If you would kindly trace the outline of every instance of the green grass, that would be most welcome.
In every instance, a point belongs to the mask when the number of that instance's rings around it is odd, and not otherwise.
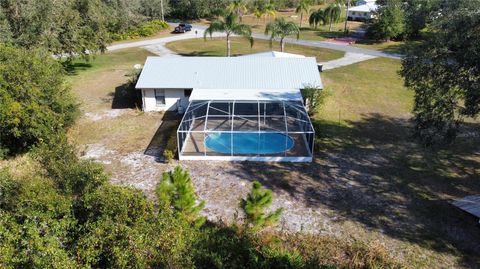
[[[393,41],[381,42],[369,40],[361,40],[352,46],[370,49],[377,50],[389,53],[404,54],[410,49],[419,44],[418,41],[411,42],[397,41]]]
[[[226,42],[224,38],[207,38],[207,40],[201,39],[193,39],[170,42],[166,44],[167,48],[182,55],[189,56],[226,56]],[[304,46],[292,44],[286,44],[284,52],[300,54],[307,56],[316,57],[317,61],[320,62],[336,59],[343,57],[344,53],[339,51],[327,49]],[[274,42],[272,48],[269,41],[256,39],[252,48],[247,40],[240,38],[232,38],[232,55],[241,55],[267,51],[276,50],[280,50],[278,42]]]
[[[355,187],[344,190],[342,205],[333,206],[337,214],[358,223],[355,230],[363,226],[373,231],[378,230],[388,238],[395,239],[400,248],[410,249],[415,256],[409,258],[413,267],[438,267],[472,266],[480,264],[480,258],[474,255],[476,242],[480,242],[480,235],[474,219],[448,204],[449,200],[480,193],[480,183],[478,179],[480,163],[480,138],[458,138],[454,145],[431,149],[426,149],[414,142],[411,138],[412,125],[410,121],[413,98],[413,93],[404,88],[402,80],[397,73],[401,62],[391,59],[379,58],[322,73],[324,84],[330,94],[324,106],[312,120],[318,133],[317,143],[319,172],[327,175],[331,172],[323,167],[336,167],[330,188],[343,190],[342,182],[348,182]],[[322,203],[331,204],[327,199]],[[321,176],[315,180],[325,180]],[[361,202],[357,199],[368,199]]]
[[[71,66],[67,70],[69,76],[74,77],[78,75],[84,75],[88,73],[95,72],[99,70],[103,70],[115,68],[128,69],[133,69],[133,65],[138,63],[143,64],[147,56],[154,55],[149,52],[143,49],[134,48],[132,49],[125,49],[116,51],[108,52],[101,54],[92,56],[89,60],[80,59],[76,59]]]

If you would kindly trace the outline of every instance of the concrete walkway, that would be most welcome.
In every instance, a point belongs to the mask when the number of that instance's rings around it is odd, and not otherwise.
[[[328,70],[344,66],[379,57],[383,57],[397,59],[401,59],[401,55],[361,48],[324,41],[315,41],[290,38],[286,38],[286,43],[336,50],[343,51],[345,52],[345,56],[339,59],[321,63],[323,66],[323,70]],[[196,38],[203,38],[204,32],[206,28],[205,26],[196,25],[190,32],[146,40],[118,44],[107,47],[107,50],[112,51],[122,49],[138,47],[142,47],[157,55],[165,57],[178,57],[181,56],[171,51],[165,47],[165,44],[170,42]],[[253,37],[258,39],[269,40],[270,36],[254,33]],[[223,34],[215,33],[212,37],[223,37]]]
[[[320,63],[319,64],[323,65],[322,70],[328,70],[340,67],[345,66],[364,61],[375,58],[378,56],[374,56],[365,54],[358,53],[346,52],[344,57],[326,62]]]

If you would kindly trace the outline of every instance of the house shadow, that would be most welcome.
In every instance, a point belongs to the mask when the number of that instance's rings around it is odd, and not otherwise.
[[[461,263],[470,268],[480,267],[480,256],[476,255],[480,250],[480,227],[476,219],[449,204],[449,200],[480,193],[480,137],[471,135],[466,139],[459,137],[454,145],[441,146],[434,149],[425,148],[412,140],[411,131],[412,124],[409,120],[401,118],[393,118],[377,114],[363,115],[363,120],[341,124],[336,122],[313,120],[317,132],[315,161],[311,163],[263,163],[245,162],[237,163],[237,171],[231,172],[242,178],[260,181],[264,186],[276,192],[286,192],[309,208],[315,209],[322,208],[331,214],[332,221],[340,224],[344,222],[359,223],[368,229],[398,240],[443,253],[461,257]],[[467,125],[466,130],[480,130],[480,123]]]
[[[111,109],[133,109],[138,108],[142,106],[141,93],[140,91],[135,89],[133,85],[129,83],[126,83],[116,87],[114,92],[111,92],[109,95],[112,99]]]
[[[165,149],[169,139],[176,139],[176,132],[180,123],[182,116],[176,112],[172,111],[166,111],[161,119],[161,123],[145,150],[144,153],[145,155],[154,157],[157,162],[164,162],[163,152]]]

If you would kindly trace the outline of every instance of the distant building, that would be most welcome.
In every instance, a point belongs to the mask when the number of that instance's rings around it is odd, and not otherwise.
[[[348,20],[357,20],[362,21],[369,20],[375,18],[375,14],[377,10],[378,7],[376,3],[376,0],[361,0],[356,2],[359,5],[350,8],[348,12]]]

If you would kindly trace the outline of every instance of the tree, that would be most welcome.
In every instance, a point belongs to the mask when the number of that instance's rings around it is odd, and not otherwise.
[[[274,211],[269,213],[265,213],[266,208],[270,206],[273,200],[272,194],[271,190],[263,189],[261,185],[258,181],[254,181],[252,185],[251,191],[244,200],[243,198],[240,204],[246,215],[249,223],[252,224],[254,229],[260,228],[272,225],[276,223],[280,217],[283,211],[283,208],[279,208]]]
[[[304,13],[308,14],[311,4],[311,0],[300,0],[298,3],[298,4],[295,11],[298,14],[300,14],[300,19],[299,28],[303,27],[302,26],[303,16]]]
[[[261,9],[258,9],[256,8],[253,13],[253,14],[257,19],[257,24],[259,24],[259,22],[262,16],[263,17],[265,14],[265,10]]]
[[[242,18],[244,14],[248,11],[246,4],[244,1],[245,0],[232,0],[232,1],[228,7],[227,9],[228,11],[229,12],[237,14],[238,17],[239,15],[239,20],[242,21]]]
[[[415,134],[424,144],[429,145],[441,143],[450,143],[455,139],[460,125],[466,117],[477,117],[480,113],[480,71],[478,67],[480,60],[480,30],[480,16],[478,16],[478,5],[470,1],[459,1],[449,0],[444,2],[443,8],[438,12],[438,16],[429,27],[432,32],[417,48],[410,50],[402,61],[401,75],[404,77],[406,86],[415,92],[414,108]]]
[[[165,172],[162,175],[162,179],[160,183],[156,188],[156,192],[160,208],[171,209],[181,217],[199,226],[203,224],[206,218],[199,217],[199,212],[203,209],[205,202],[203,201],[197,202],[196,197],[189,173],[178,165],[173,171]]]
[[[94,52],[104,51],[109,39],[103,12],[105,7],[100,0],[74,0],[57,1],[51,0],[29,1],[4,0],[0,2],[0,19],[3,15],[3,31],[6,31],[10,41],[16,45],[27,48],[32,48],[43,47],[59,57],[65,57],[69,60],[76,55],[80,55],[86,57]]]
[[[341,6],[338,4],[330,4],[324,11],[325,20],[329,22],[329,31],[332,31],[332,26],[333,22],[337,22],[340,18],[341,14]]]
[[[0,127],[0,146],[6,149],[12,154],[24,152],[40,143],[49,141],[59,133],[63,132],[73,124],[79,115],[78,106],[65,82],[63,74],[63,67],[46,52],[41,50],[31,50],[16,48],[9,45],[0,45]]]
[[[275,5],[272,3],[268,3],[265,7],[265,20],[268,21],[269,21],[268,17],[271,16],[274,18],[275,18],[277,14]]]
[[[309,18],[309,23],[312,27],[313,25],[316,30],[319,24],[320,24],[324,25],[326,22],[326,20],[324,12],[322,9],[315,10],[317,11],[312,12]]]
[[[265,35],[271,34],[270,35],[270,45],[272,45],[273,40],[277,38],[280,38],[280,48],[283,53],[284,49],[285,43],[284,41],[285,37],[290,35],[295,34],[297,35],[297,39],[299,38],[300,30],[296,24],[292,22],[288,22],[282,17],[278,17],[280,18],[276,18],[274,22],[272,23],[267,24],[265,31]]]
[[[169,13],[169,8],[168,1],[166,0],[140,0],[139,5],[139,11],[142,15],[146,16],[151,19],[157,19],[164,20],[165,15]]]
[[[405,15],[405,32],[406,36],[410,39],[419,38],[422,30],[426,28],[427,25],[431,20],[433,16],[431,16],[434,11],[439,11],[442,1],[438,0],[421,0],[423,1],[415,0],[409,0],[405,1],[403,7]]]
[[[346,0],[346,10],[344,28],[344,32],[347,33],[348,15],[350,7],[352,1],[350,0]]]
[[[317,87],[308,86],[303,89],[301,89],[302,96],[305,104],[308,110],[308,114],[311,116],[314,115],[325,101],[326,95],[324,90]]]
[[[397,38],[401,37],[404,33],[405,29],[405,21],[404,14],[402,8],[402,2],[399,0],[388,0],[383,4],[379,5],[376,18],[371,25],[367,28],[367,36],[373,39],[378,40],[390,40],[393,38]]]
[[[208,28],[204,31],[204,40],[209,34],[211,38],[214,32],[222,32],[226,34],[227,46],[227,56],[230,57],[231,55],[231,41],[230,39],[232,35],[240,35],[248,39],[252,47],[254,40],[253,40],[251,27],[248,25],[239,23],[237,15],[233,13],[229,13],[222,19],[213,21]]]

